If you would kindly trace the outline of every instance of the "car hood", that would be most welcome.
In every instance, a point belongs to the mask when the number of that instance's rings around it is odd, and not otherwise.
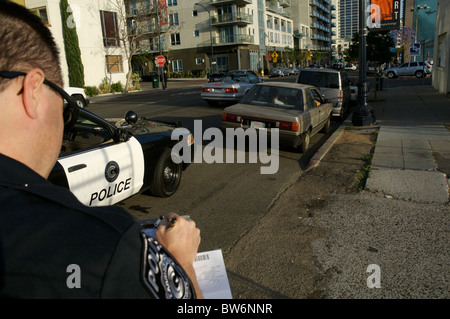
[[[139,118],[135,123],[129,124],[125,119],[117,118],[108,118],[107,121],[117,128],[125,130],[130,133],[134,136],[144,135],[154,133],[159,133],[170,132],[177,128],[175,124],[168,123],[155,121],[144,118]]]
[[[273,107],[259,106],[244,104],[238,104],[231,106],[224,109],[224,112],[245,117],[253,118],[258,119],[270,119],[284,121],[291,121],[299,116],[302,112],[298,109],[294,110],[277,108]]]

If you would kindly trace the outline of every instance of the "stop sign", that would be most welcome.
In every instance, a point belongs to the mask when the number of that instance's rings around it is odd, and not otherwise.
[[[166,61],[165,57],[161,55],[159,56],[157,56],[156,61],[156,62],[159,67],[163,67]]]

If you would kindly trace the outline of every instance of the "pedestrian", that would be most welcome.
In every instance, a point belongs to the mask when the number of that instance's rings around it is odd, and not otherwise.
[[[0,296],[10,298],[184,298],[201,297],[193,265],[200,241],[200,232],[194,223],[171,213],[163,218],[158,228],[153,233],[136,221],[124,209],[117,207],[87,207],[80,203],[68,189],[52,185],[46,178],[55,164],[61,149],[64,125],[70,125],[76,106],[60,87],[63,85],[58,49],[48,28],[44,26],[40,19],[25,8],[8,0],[0,0],[0,118]],[[63,99],[70,101],[63,106]]]

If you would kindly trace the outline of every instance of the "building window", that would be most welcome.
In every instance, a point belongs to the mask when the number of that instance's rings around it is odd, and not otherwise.
[[[172,26],[177,26],[179,25],[178,14],[179,13],[175,13],[173,14],[169,14],[169,25]]]
[[[224,56],[219,56],[215,58],[217,66],[218,73],[219,72],[224,72],[228,70],[228,57]]]
[[[198,11],[197,10],[193,10],[192,12],[192,16],[195,17],[199,16],[198,15]]]
[[[177,6],[177,0],[167,0],[167,5],[170,6]]]
[[[119,47],[120,43],[118,37],[118,29],[116,12],[100,11],[102,28],[103,42],[105,47]]]
[[[117,55],[113,55],[111,56],[106,56],[106,68],[108,73],[112,73],[123,72],[122,57],[123,56]]]
[[[194,33],[194,37],[199,37],[199,30],[194,30],[193,33]]]
[[[179,45],[181,44],[180,37],[180,33],[174,33],[176,34],[171,34],[171,45]]]
[[[203,59],[201,58],[197,58],[195,59],[196,65],[204,64],[203,63]]]
[[[183,72],[183,65],[182,60],[175,60],[171,62],[173,63],[172,64],[173,72]]]
[[[30,11],[34,13],[36,15],[41,18],[42,22],[46,25],[49,25],[49,22],[46,7],[39,7],[41,8],[30,9]]]

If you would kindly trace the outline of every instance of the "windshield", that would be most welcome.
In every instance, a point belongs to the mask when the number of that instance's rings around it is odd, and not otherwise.
[[[245,72],[241,71],[235,71],[226,73],[223,78],[222,82],[228,82],[239,81],[242,79],[246,78]]]
[[[302,71],[299,76],[298,83],[312,85],[317,87],[328,88],[339,88],[339,80],[338,73],[324,72],[306,71]]]
[[[288,109],[295,109],[303,112],[303,97],[302,90],[293,88],[277,87],[262,85],[255,85],[244,97],[240,103],[243,104],[255,105],[271,107],[275,108]]]

